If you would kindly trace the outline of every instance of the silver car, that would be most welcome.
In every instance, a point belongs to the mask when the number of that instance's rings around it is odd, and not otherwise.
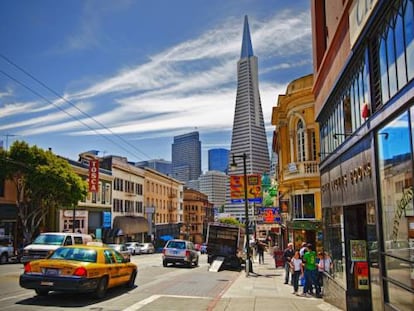
[[[177,263],[186,265],[187,267],[198,266],[199,258],[199,252],[195,248],[194,244],[190,241],[184,240],[174,239],[168,241],[163,249],[162,254],[162,262],[164,267],[167,267],[168,264],[171,263],[175,265]]]
[[[130,251],[132,255],[136,255],[141,254],[141,249],[140,245],[142,245],[138,242],[126,242],[125,245],[129,251]]]
[[[151,243],[139,243],[140,253],[145,254],[151,254],[155,252],[155,249],[153,244]]]

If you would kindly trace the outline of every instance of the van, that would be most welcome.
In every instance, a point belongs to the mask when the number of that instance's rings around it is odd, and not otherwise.
[[[62,246],[81,244],[86,244],[92,241],[92,236],[87,234],[76,233],[60,232],[46,232],[40,234],[32,243],[28,245],[23,249],[23,253],[20,261],[24,264],[33,260],[45,258],[51,253],[58,248]]]

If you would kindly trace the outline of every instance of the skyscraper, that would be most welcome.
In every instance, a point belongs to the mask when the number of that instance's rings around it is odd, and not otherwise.
[[[201,143],[199,139],[199,134],[197,131],[173,137],[174,141],[172,145],[172,177],[179,180],[183,182],[187,182],[191,180],[196,180],[201,174]]]
[[[216,149],[212,149],[208,150],[208,170],[211,171],[215,170],[227,173],[228,169],[229,159],[229,149],[217,148]]]
[[[240,156],[246,153],[246,168],[247,174],[259,174],[268,173],[270,164],[269,157],[269,152],[259,91],[258,80],[258,58],[254,56],[247,15],[245,16],[240,60],[238,61],[237,68],[238,81],[234,119],[232,134],[230,157],[233,155]],[[239,218],[244,218],[244,209],[241,209],[242,205],[232,204],[228,201],[225,211]],[[229,171],[229,175],[243,175],[244,171],[242,158],[234,158],[238,166]],[[229,161],[232,162],[232,157]]]

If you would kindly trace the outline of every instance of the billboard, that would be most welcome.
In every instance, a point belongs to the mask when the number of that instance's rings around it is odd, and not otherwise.
[[[247,175],[247,198],[249,203],[262,203],[262,194],[261,179],[261,175],[257,174]],[[244,189],[245,191],[244,179],[244,175],[230,175],[230,191],[231,203],[244,203],[245,196]]]

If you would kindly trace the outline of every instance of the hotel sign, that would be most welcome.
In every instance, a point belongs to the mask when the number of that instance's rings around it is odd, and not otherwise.
[[[354,0],[349,13],[349,28],[351,48],[354,45],[373,10],[375,6],[378,2],[378,0]]]

